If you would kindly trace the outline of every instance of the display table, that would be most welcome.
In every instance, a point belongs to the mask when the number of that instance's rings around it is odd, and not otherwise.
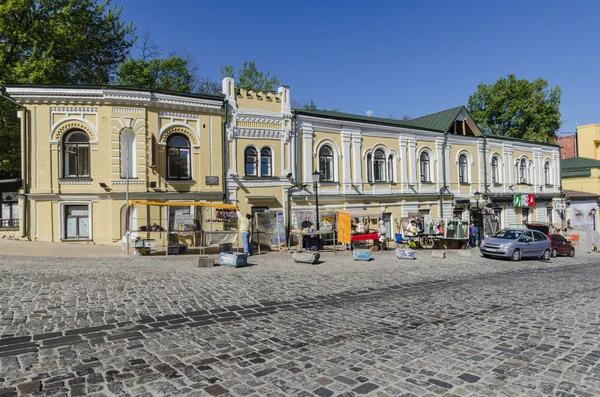
[[[298,231],[292,231],[291,234],[293,236],[297,236],[298,240],[298,244],[296,248],[299,252],[302,248],[304,238],[302,237],[307,237],[312,238],[310,237],[320,238],[325,235],[333,234],[333,249],[335,253],[336,247],[336,243],[335,245],[336,240],[335,235],[336,237],[336,230],[321,230],[319,231],[306,232]],[[292,246],[289,247],[292,248]]]
[[[352,242],[357,241],[361,241],[378,240],[379,238],[379,234],[375,233],[364,233],[362,234],[355,234],[351,236],[351,240]]]

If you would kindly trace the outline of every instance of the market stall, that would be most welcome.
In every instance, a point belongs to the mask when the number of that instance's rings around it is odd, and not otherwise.
[[[402,217],[397,227],[396,242],[397,246],[402,248],[407,247],[418,247],[427,249],[438,248],[458,248],[467,243],[469,236],[469,225],[467,221],[451,218],[434,218],[427,216],[423,218],[416,216]],[[412,235],[406,232],[411,221],[415,221],[416,232]]]
[[[238,246],[237,217],[236,206],[229,204],[186,201],[170,201],[130,200],[125,212],[125,232],[124,247],[129,254],[133,253],[143,255],[148,255],[162,252],[166,255],[190,253],[191,249],[204,253],[205,249],[211,246],[231,247],[234,242]]]
[[[338,242],[349,245],[353,247],[355,243],[359,243],[367,241],[372,241],[373,246],[379,240],[378,225],[378,221],[381,216],[379,212],[364,210],[342,210],[338,212]]]

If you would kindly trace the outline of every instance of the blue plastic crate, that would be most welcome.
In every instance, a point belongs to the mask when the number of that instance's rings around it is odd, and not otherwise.
[[[241,267],[249,265],[247,264],[248,255],[244,253],[221,252],[220,255],[220,264],[222,265],[236,267]]]
[[[353,252],[353,256],[354,260],[362,260],[369,261],[371,257],[371,251],[368,249],[354,249]]]

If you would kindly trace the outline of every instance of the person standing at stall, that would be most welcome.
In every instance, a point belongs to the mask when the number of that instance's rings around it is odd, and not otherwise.
[[[250,241],[251,226],[252,224],[251,220],[252,218],[250,214],[246,214],[244,215],[240,212],[238,207],[237,211],[238,221],[238,230],[241,236],[244,253],[251,255],[252,253],[252,249]]]
[[[380,250],[385,250],[386,234],[387,234],[384,220],[381,217],[379,220],[379,234]]]

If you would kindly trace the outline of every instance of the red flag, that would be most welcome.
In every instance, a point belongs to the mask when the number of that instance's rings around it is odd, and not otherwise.
[[[535,199],[533,194],[529,194],[527,198],[527,206],[530,207],[534,207],[535,205]]]

